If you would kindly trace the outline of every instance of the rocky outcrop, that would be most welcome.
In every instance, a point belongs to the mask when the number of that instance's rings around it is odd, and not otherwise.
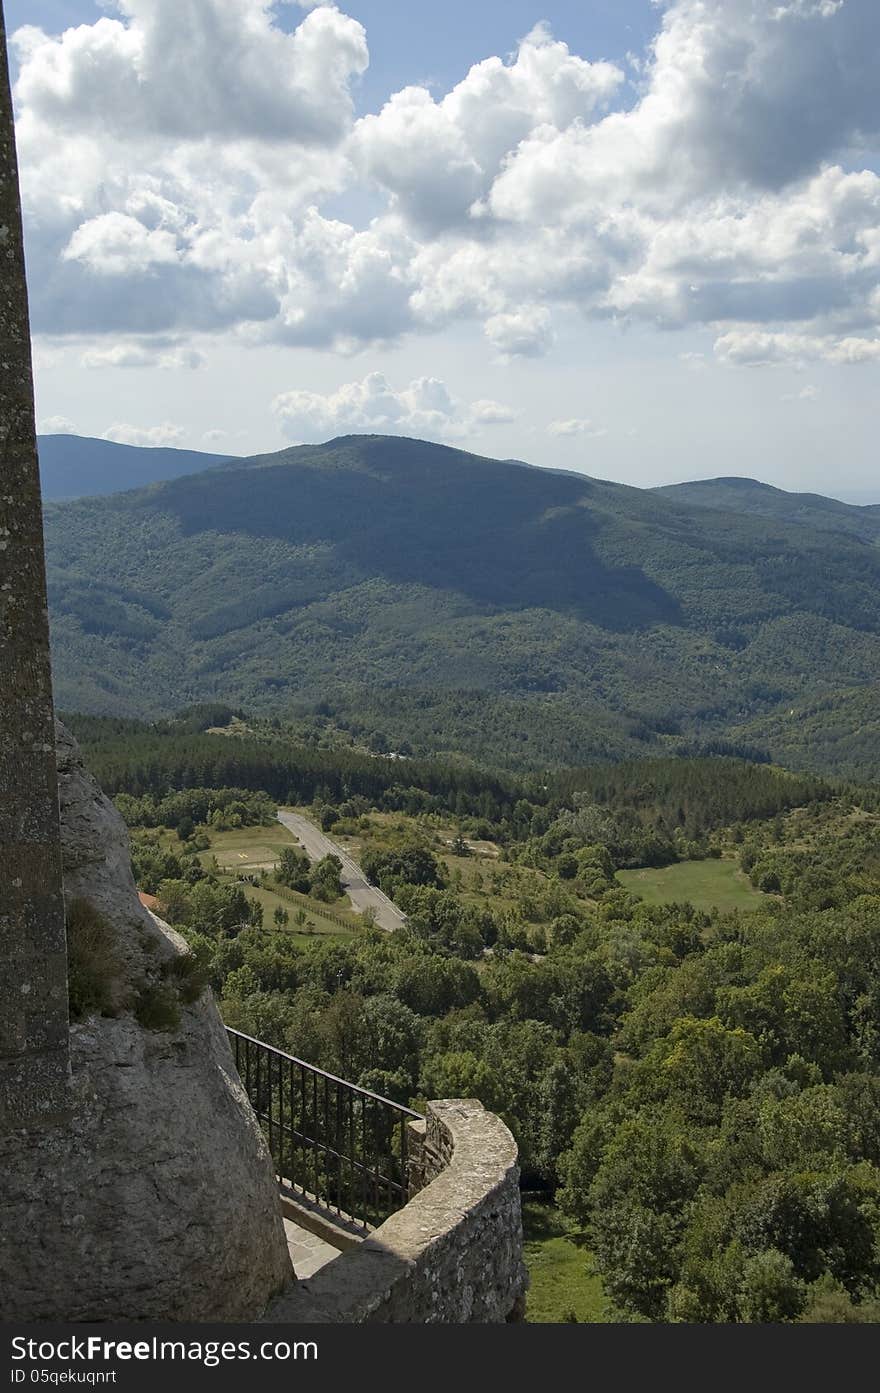
[[[145,1029],[126,1006],[183,951],[178,936],[139,905],[130,870],[126,831],[116,811],[83,769],[72,739],[60,731],[58,748],[66,899],[88,902],[111,926],[119,964],[117,1016],[94,1016],[70,1027],[72,1117],[65,1124],[0,1134],[0,1317],[4,1320],[241,1320],[257,1318],[292,1278],[272,1164],[258,1125],[234,1069],[225,1032],[209,993],[180,1008],[180,1025],[172,1030]]]
[[[177,956],[186,948],[179,936],[145,909],[140,902],[132,875],[128,834],[119,812],[83,767],[75,740],[58,721],[56,725],[56,747],[62,831],[62,862],[66,904],[84,899],[112,925],[114,945],[122,970],[118,990],[121,999],[129,996],[161,969],[161,963]]]

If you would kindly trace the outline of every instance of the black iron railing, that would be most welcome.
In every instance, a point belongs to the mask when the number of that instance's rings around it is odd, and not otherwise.
[[[365,1231],[376,1226],[407,1203],[409,1197],[408,1124],[422,1116],[401,1105],[337,1077],[231,1028],[227,1028],[238,1072],[266,1136],[280,1184]]]

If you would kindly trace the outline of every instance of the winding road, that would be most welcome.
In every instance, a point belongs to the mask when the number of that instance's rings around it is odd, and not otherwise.
[[[344,849],[330,839],[311,822],[300,814],[278,810],[277,820],[298,839],[311,861],[317,861],[328,855],[335,855],[342,863],[341,881],[344,890],[356,910],[362,913],[366,908],[373,908],[376,913],[376,923],[383,929],[390,931],[405,924],[406,917],[382,891],[368,883],[362,870]]]

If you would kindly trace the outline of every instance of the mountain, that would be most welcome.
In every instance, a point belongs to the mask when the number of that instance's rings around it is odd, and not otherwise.
[[[87,496],[106,495],[201,471],[228,460],[229,456],[163,447],[138,447],[106,440],[64,434],[38,436],[40,472],[43,496],[46,501]]]
[[[785,522],[801,524],[825,530],[846,532],[867,541],[880,541],[880,504],[861,506],[810,493],[792,493],[745,477],[723,477],[655,488],[653,492],[672,501],[692,506],[744,513]]]
[[[641,490],[400,438],[353,436],[224,465],[124,494],[47,504],[46,527],[57,699],[62,709],[156,717],[198,701],[225,699],[258,714],[313,713],[374,746],[469,754],[517,768],[694,748],[776,754],[789,710],[820,699],[835,709],[880,679],[880,548],[853,530],[749,511],[696,506],[679,494]],[[832,747],[801,747],[798,763],[864,775],[863,744],[847,738]]]

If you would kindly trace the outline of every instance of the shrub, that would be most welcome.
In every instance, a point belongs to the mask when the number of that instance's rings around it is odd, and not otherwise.
[[[186,953],[173,956],[161,964],[159,981],[144,982],[139,989],[134,1006],[134,1014],[143,1028],[160,1031],[175,1031],[180,1025],[182,1005],[190,1005],[198,999],[208,982],[207,964],[201,954]]]
[[[111,923],[84,898],[75,898],[67,907],[68,992],[71,1020],[80,1021],[92,1015],[117,1016],[125,1006],[124,971]]]
[[[140,1025],[147,1029],[159,1031],[174,1031],[180,1026],[180,1000],[177,992],[172,984],[165,982],[146,984],[140,988],[135,1001],[134,1012]]]
[[[194,1003],[201,995],[208,983],[209,977],[209,964],[194,953],[190,952],[179,955],[163,964],[162,975],[166,982],[177,990],[180,1002],[187,1005]]]

